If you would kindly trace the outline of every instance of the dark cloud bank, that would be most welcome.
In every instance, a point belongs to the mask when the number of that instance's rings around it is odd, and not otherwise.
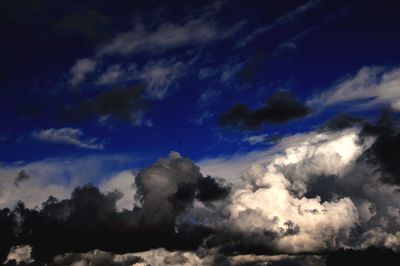
[[[398,152],[400,135],[395,118],[386,112],[376,124],[362,121],[357,144],[361,146],[373,139],[363,152],[357,155],[353,163],[345,167],[345,172],[315,174],[315,164],[322,158],[316,154],[302,162],[307,164],[286,164],[275,163],[276,167],[292,185],[283,189],[279,177],[264,181],[256,178],[258,169],[242,178],[248,184],[243,188],[237,188],[213,177],[201,175],[200,168],[190,160],[174,152],[138,173],[133,182],[137,189],[135,206],[130,210],[117,211],[116,203],[121,196],[120,192],[103,193],[93,185],[77,187],[68,199],[61,200],[51,197],[38,209],[27,209],[21,201],[13,210],[7,209],[0,210],[0,260],[4,261],[11,248],[20,245],[29,245],[32,249],[33,264],[68,265],[81,261],[95,265],[128,265],[145,262],[144,252],[152,250],[152,257],[162,257],[162,265],[190,265],[191,261],[186,252],[203,260],[203,265],[261,265],[267,261],[271,265],[397,265],[400,260],[399,253],[395,252],[397,244],[395,234],[398,230],[399,209],[391,208],[389,214],[386,208],[397,195],[384,192],[373,202],[373,195],[360,188],[357,182],[374,184],[376,190],[397,190],[399,183],[399,161]],[[287,220],[277,228],[280,210],[249,208],[245,204],[260,204],[260,208],[272,208],[268,193],[280,190],[275,201],[283,201],[279,208],[292,208],[286,206],[281,196],[285,195],[293,205],[304,213]],[[344,116],[337,123],[337,117],[321,130],[324,134],[338,136],[338,140],[347,140],[347,125],[354,126],[360,120]],[[305,215],[315,215],[316,227],[304,219]],[[276,211],[277,216],[269,220],[262,213]],[[332,211],[339,211],[331,217],[336,220],[323,224]],[[15,181],[21,182],[27,178],[21,172]],[[321,149],[331,146],[323,146],[330,141],[324,140],[316,148]],[[355,210],[359,213],[354,223],[348,215],[353,215]],[[292,246],[286,246],[286,238],[293,238]],[[314,242],[322,241],[319,248],[312,247]],[[297,245],[304,240],[304,247],[311,246],[306,250]],[[264,195],[265,205],[258,199],[258,195]],[[115,260],[116,256],[128,253],[123,259]],[[336,233],[330,226],[336,223],[338,228]],[[305,192],[301,187],[302,180],[307,187]],[[315,240],[309,240],[307,236],[315,236]],[[276,260],[272,255],[284,256]],[[8,265],[15,265],[14,261],[9,261]],[[339,161],[336,168],[342,168]],[[371,183],[374,177],[377,183]],[[239,209],[239,216],[234,215]]]
[[[70,199],[61,200],[51,197],[43,203],[41,209],[27,209],[22,202],[13,210],[3,209],[0,213],[0,227],[2,239],[0,247],[0,260],[4,261],[11,246],[19,244],[30,244],[33,248],[33,256],[39,262],[47,262],[56,255],[68,252],[85,252],[95,249],[99,249],[117,253],[125,253],[135,251],[143,251],[154,248],[163,247],[173,250],[193,250],[200,246],[203,239],[212,233],[212,229],[195,223],[184,222],[177,224],[177,218],[184,210],[192,205],[195,199],[204,202],[210,202],[223,199],[228,195],[230,188],[211,177],[203,177],[198,168],[189,159],[180,157],[177,153],[171,153],[170,158],[162,159],[150,167],[139,172],[134,181],[138,189],[137,200],[140,206],[132,206],[132,210],[117,212],[116,202],[122,195],[117,191],[106,194],[100,192],[98,188],[90,184],[82,187],[77,187],[73,192]]]
[[[286,92],[277,92],[269,97],[266,101],[264,105],[257,109],[253,110],[242,104],[238,104],[234,106],[227,112],[221,115],[219,121],[220,126],[228,126],[243,130],[255,130],[260,129],[263,124],[268,123],[274,124],[285,123],[291,120],[298,119],[306,116],[311,112],[310,108],[298,100],[293,94]]]

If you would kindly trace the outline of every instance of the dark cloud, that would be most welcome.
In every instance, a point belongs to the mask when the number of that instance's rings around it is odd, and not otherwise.
[[[128,256],[122,261],[114,261],[114,254],[107,252],[100,251],[96,250],[83,255],[84,254],[76,254],[78,253],[59,255],[54,258],[51,265],[56,265],[54,266],[61,265],[59,266],[66,265],[74,265],[74,263],[80,262],[80,263],[84,262],[84,265],[108,266],[123,266],[134,265],[137,263],[143,262],[143,259],[140,257],[132,255]]]
[[[66,108],[62,114],[66,120],[83,121],[92,118],[97,118],[112,119],[134,123],[140,123],[143,116],[143,112],[148,109],[148,104],[142,95],[142,88],[138,86],[127,87],[119,86],[115,86],[110,90],[104,91],[74,107]]]
[[[154,248],[163,247],[167,249],[192,250],[197,249],[204,239],[212,234],[213,230],[202,225],[193,223],[189,220],[177,220],[178,216],[193,204],[196,194],[201,196],[197,199],[206,201],[217,200],[226,195],[230,190],[226,187],[220,187],[218,182],[209,177],[204,178],[195,164],[190,160],[172,152],[168,158],[161,158],[154,164],[139,172],[136,179],[138,207],[132,206],[132,210],[117,211],[116,202],[122,195],[117,191],[106,193],[100,192],[98,188],[90,184],[75,188],[69,199],[59,200],[52,197],[42,204],[42,209],[27,209],[22,202],[12,211],[5,209],[0,211],[0,227],[2,238],[0,249],[0,259],[4,258],[12,245],[27,244],[33,247],[33,257],[40,262],[48,261],[58,254],[87,252],[91,250],[98,249],[115,253],[123,253],[148,250]],[[102,258],[100,265],[113,265],[107,263],[107,258]],[[66,261],[60,257],[61,264]]]
[[[230,192],[230,188],[218,183],[216,179],[209,176],[206,177],[199,180],[197,185],[198,187],[198,193],[196,194],[196,198],[202,201],[211,201],[225,198],[229,193]]]
[[[258,109],[252,110],[248,107],[242,104],[238,104],[231,108],[228,112],[224,113],[220,116],[219,123],[221,127],[230,126],[238,129],[247,130],[256,130],[261,128],[264,123],[270,123],[274,124],[285,123],[291,120],[298,119],[306,116],[311,112],[310,108],[301,102],[291,93],[281,91],[274,94],[269,97],[264,105]]]
[[[366,120],[361,118],[342,113],[339,113],[325,123],[323,124],[322,129],[325,130],[334,131],[338,131],[342,130],[358,125],[362,124],[366,122]]]
[[[382,248],[370,247],[366,250],[359,250],[345,249],[341,249],[337,251],[329,252],[326,259],[326,266],[347,265],[355,265],[372,266],[377,265],[394,266],[400,264],[400,253],[394,251],[390,249]]]
[[[22,171],[19,171],[17,176],[15,177],[14,181],[14,185],[17,187],[19,187],[19,184],[24,181],[29,179],[30,177],[24,170],[20,170]]]
[[[372,136],[376,138],[374,142],[363,155],[362,159],[376,167],[381,176],[381,181],[391,184],[400,185],[400,133],[397,119],[394,114],[387,111],[386,110],[376,124],[368,124],[363,128],[362,135],[365,136]]]

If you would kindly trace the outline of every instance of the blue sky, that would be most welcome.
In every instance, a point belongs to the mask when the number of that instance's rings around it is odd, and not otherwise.
[[[103,156],[121,154],[149,159],[144,164],[175,150],[195,160],[265,149],[276,139],[299,132],[306,132],[316,128],[339,112],[374,119],[381,109],[392,106],[399,93],[376,89],[368,99],[358,95],[348,101],[342,97],[332,104],[310,103],[325,92],[337,90],[343,82],[354,80],[361,69],[373,72],[377,80],[361,80],[360,84],[378,87],[383,76],[397,69],[400,55],[397,50],[400,45],[400,35],[396,33],[400,22],[391,1],[256,1],[249,3],[245,1],[158,1],[142,2],[118,1],[112,5],[106,1],[66,1],[59,5],[50,4],[43,0],[31,0],[23,6],[5,1],[1,26],[7,37],[1,44],[0,75],[1,96],[0,161],[6,164],[21,161],[26,163],[52,158],[76,158],[94,155]],[[238,128],[233,122],[221,127],[221,116],[239,103],[253,110],[263,107],[267,99],[277,93],[284,93],[309,109],[308,113],[285,121],[274,122],[262,121],[254,128]],[[361,106],[372,99],[377,101],[367,106]]]

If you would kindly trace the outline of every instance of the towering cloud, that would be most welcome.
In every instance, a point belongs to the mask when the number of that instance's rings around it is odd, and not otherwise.
[[[117,202],[123,195],[118,191],[103,193],[96,187],[92,185],[77,187],[72,193],[70,199],[59,200],[55,197],[51,197],[43,203],[41,209],[30,209],[25,207],[23,203],[19,203],[13,212],[8,209],[1,210],[0,220],[3,239],[1,249],[0,259],[4,260],[8,250],[13,246],[19,244],[29,244],[32,248],[34,257],[38,262],[48,261],[58,254],[69,252],[85,252],[95,249],[100,249],[118,253],[136,251],[142,251],[162,246],[169,249],[192,250],[197,248],[201,243],[203,239],[212,233],[212,229],[200,224],[194,224],[184,219],[178,219],[186,210],[192,206],[196,198],[201,201],[207,201],[220,200],[227,196],[229,189],[210,177],[204,178],[199,169],[191,160],[181,157],[177,152],[172,152],[168,158],[161,158],[153,165],[139,172],[133,181],[136,186],[136,203],[130,210],[117,211]]]
[[[124,174],[120,177],[126,184],[126,178],[132,177],[134,201],[123,201],[132,204],[130,208],[118,208],[117,202],[125,195],[111,188],[118,188],[113,182],[104,184],[108,192],[104,193],[92,184],[76,188],[69,199],[59,200],[53,197],[44,202],[41,209],[28,209],[21,202],[14,210],[4,209],[0,212],[0,230],[5,239],[1,244],[1,259],[5,260],[10,249],[9,258],[50,262],[56,265],[97,262],[110,265],[124,265],[135,263],[158,265],[241,265],[245,263],[268,262],[273,265],[285,262],[297,265],[311,265],[323,263],[324,258],[303,255],[309,253],[326,253],[342,248],[365,249],[371,246],[400,250],[400,195],[398,191],[397,169],[395,163],[387,158],[396,148],[395,142],[399,133],[396,123],[387,113],[375,124],[366,123],[356,126],[327,127],[305,134],[299,134],[281,139],[269,154],[265,152],[263,160],[250,166],[230,187],[223,180],[203,175],[198,167],[190,160],[174,152],[135,174]],[[334,252],[327,261],[340,258]]]

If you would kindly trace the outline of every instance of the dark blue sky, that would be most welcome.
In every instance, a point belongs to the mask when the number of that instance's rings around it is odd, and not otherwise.
[[[313,130],[338,113],[345,113],[373,120],[383,107],[400,111],[400,80],[397,67],[400,61],[400,20],[396,1],[156,1],[89,1],[16,0],[0,2],[0,26],[3,38],[0,44],[0,142],[0,161],[6,163],[18,161],[30,162],[51,158],[77,158],[90,155],[109,155],[122,154],[143,158],[145,164],[174,150],[195,160],[263,149],[282,136]]]

